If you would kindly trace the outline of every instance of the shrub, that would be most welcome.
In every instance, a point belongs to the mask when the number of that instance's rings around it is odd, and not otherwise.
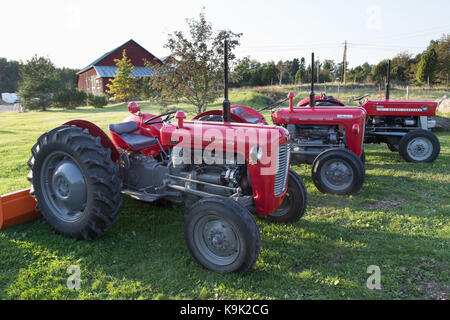
[[[87,94],[83,91],[76,89],[62,89],[62,90],[56,93],[54,97],[54,102],[55,106],[60,107],[66,109],[75,109],[76,107],[81,106],[86,104]]]
[[[109,103],[109,97],[106,95],[94,95],[90,93],[89,93],[87,97],[87,103],[95,108],[101,108],[105,106]]]

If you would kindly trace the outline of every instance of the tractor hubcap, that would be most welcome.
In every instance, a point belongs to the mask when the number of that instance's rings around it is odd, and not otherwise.
[[[196,224],[194,231],[194,238],[199,250],[208,260],[217,265],[228,265],[235,261],[239,253],[240,245],[239,237],[231,224],[222,218],[212,214],[202,217]]]
[[[413,139],[408,143],[407,148],[408,153],[411,158],[416,161],[422,161],[426,159],[432,154],[433,148],[431,141],[423,137],[419,137],[414,139]]]
[[[346,161],[342,160],[337,160],[333,159],[327,161],[324,165],[321,171],[321,176],[322,180],[328,187],[336,190],[340,190],[348,188],[351,184],[353,180],[353,171],[350,165]]]
[[[42,191],[47,204],[55,215],[62,220],[70,222],[79,219],[85,209],[87,198],[87,189],[85,180],[81,170],[73,158],[65,152],[54,152],[47,157],[43,164],[41,174],[41,181]]]

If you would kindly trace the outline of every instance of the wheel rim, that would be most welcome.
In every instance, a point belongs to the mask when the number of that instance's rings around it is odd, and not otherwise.
[[[240,249],[240,238],[239,234],[231,223],[213,213],[211,213],[198,220],[194,229],[194,241],[199,251],[207,260],[216,265],[224,266],[233,263],[238,257]]]
[[[41,168],[41,189],[46,202],[54,215],[60,219],[67,222],[73,222],[81,218],[86,206],[87,196],[87,189],[84,177],[80,168],[72,156],[64,152],[58,151],[52,153],[45,159]]]
[[[408,142],[407,146],[407,150],[408,154],[413,160],[417,161],[421,161],[425,160],[432,154],[433,150],[433,146],[430,140],[424,137],[417,137]]]
[[[269,216],[276,217],[280,217],[286,215],[293,204],[293,198],[291,194],[289,192],[289,188],[284,199],[284,200],[281,206],[274,212]]]
[[[351,186],[354,177],[353,170],[349,163],[347,161],[339,159],[329,159],[323,166],[320,175],[323,182],[328,188],[338,191],[343,190]]]

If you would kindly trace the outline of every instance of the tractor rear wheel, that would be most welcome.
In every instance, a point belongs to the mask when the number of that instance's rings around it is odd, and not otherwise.
[[[438,156],[440,152],[440,144],[438,139],[432,132],[425,130],[417,130],[411,131],[404,136],[400,139],[399,150],[400,156],[407,162],[413,162],[417,163],[422,162],[433,162]]]
[[[293,170],[289,168],[288,186],[285,198],[280,208],[271,214],[265,217],[268,220],[275,222],[296,222],[304,215],[307,205],[307,192],[306,187],[303,182],[300,176]]]
[[[312,167],[312,178],[317,189],[323,193],[328,193],[342,195],[349,195],[359,192],[363,185],[365,178],[365,168],[360,158],[350,151],[346,149],[336,148],[332,148],[324,151],[315,158]]]
[[[208,197],[200,200],[193,205],[186,217],[183,225],[184,239],[189,252],[193,259],[201,266],[216,272],[224,272],[222,273],[234,272],[242,274],[251,269],[259,256],[261,245],[260,233],[257,225],[253,217],[247,209],[239,203],[228,198],[218,197]]]
[[[111,160],[109,149],[102,146],[100,138],[91,136],[88,131],[74,126],[60,126],[42,135],[31,149],[32,155],[28,162],[31,170],[28,179],[32,184],[31,195],[35,197],[38,208],[46,220],[55,232],[70,238],[92,240],[100,237],[107,232],[117,219],[122,201],[121,192],[121,184],[118,165]]]

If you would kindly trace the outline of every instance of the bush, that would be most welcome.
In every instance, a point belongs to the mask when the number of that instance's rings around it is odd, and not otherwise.
[[[54,97],[54,102],[55,106],[60,107],[66,109],[75,109],[76,107],[81,106],[86,104],[87,94],[83,91],[76,89],[62,89],[62,90],[56,93]]]
[[[105,106],[109,103],[109,97],[106,95],[94,95],[90,93],[89,93],[87,97],[87,103],[95,108],[101,108]]]

